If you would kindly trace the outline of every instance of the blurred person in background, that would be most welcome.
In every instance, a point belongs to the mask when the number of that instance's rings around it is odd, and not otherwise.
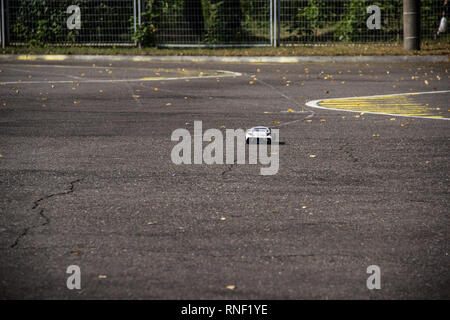
[[[437,39],[440,35],[441,33],[445,33],[447,28],[448,18],[448,11],[449,7],[448,4],[448,0],[445,0],[443,6],[442,17],[440,21],[439,28],[436,34],[435,38]]]

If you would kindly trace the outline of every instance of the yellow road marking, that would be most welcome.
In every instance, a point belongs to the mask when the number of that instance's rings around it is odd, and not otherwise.
[[[427,104],[426,105],[416,101],[413,97],[421,94],[444,93],[448,93],[449,91],[442,91],[440,92],[408,93],[402,94],[386,95],[363,97],[328,99],[319,100],[308,102],[307,105],[313,107],[318,108],[338,110],[343,110],[353,112],[362,112],[380,114],[417,117],[423,117],[437,119],[449,119],[437,114],[436,110],[440,110]]]

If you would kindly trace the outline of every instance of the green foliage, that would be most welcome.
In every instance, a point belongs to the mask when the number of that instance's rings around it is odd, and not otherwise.
[[[351,0],[345,4],[345,13],[339,23],[335,33],[340,41],[344,41],[346,42],[351,41],[359,35],[359,36],[365,32],[367,32],[366,19],[366,9],[369,4],[364,0]]]
[[[297,31],[301,37],[305,39],[312,40],[312,38],[325,24],[330,18],[330,13],[325,10],[326,4],[324,1],[318,0],[308,0],[305,4],[303,0],[302,2],[303,6],[300,6],[297,10],[297,14],[293,18],[295,22],[291,27],[291,31]]]
[[[154,46],[159,43],[190,43],[221,44],[268,43],[270,35],[269,1],[239,0],[200,0],[196,1],[178,0],[141,0],[146,5],[142,12],[142,25],[137,25],[135,32],[132,11],[132,2],[125,0],[9,0],[10,41],[16,43],[29,43],[35,46],[52,43],[138,42],[145,46]],[[402,32],[402,0],[282,0],[280,30],[282,39],[285,43],[340,42],[386,42],[400,40]],[[422,38],[429,39],[436,32],[442,12],[443,0],[422,0]],[[69,30],[66,25],[68,15],[65,10],[71,5],[79,5],[82,10],[82,30]],[[366,10],[369,5],[378,5],[382,11],[382,30],[368,30],[366,23],[368,16]],[[192,11],[186,10],[193,7],[197,9]]]
[[[228,36],[226,26],[226,22],[224,18],[221,14],[225,1],[219,1],[214,3],[213,1],[203,1],[203,12],[205,19],[206,32],[204,41],[209,44],[215,44],[222,43],[227,40]]]
[[[142,11],[141,24],[136,24],[136,30],[132,36],[132,40],[144,46],[150,47],[155,45],[156,41],[157,29],[155,24],[160,16],[160,13],[155,9],[157,5],[156,0],[148,0],[146,6],[147,10]],[[133,27],[134,29],[134,21],[132,21]],[[133,16],[129,19],[133,20]]]
[[[66,20],[68,16],[66,12],[67,7],[73,4],[80,5],[86,0],[61,1],[49,0],[30,0],[28,1],[15,1],[10,9],[10,19],[13,38],[12,40],[16,42],[29,42],[34,45],[42,45],[45,43],[49,43],[61,41],[62,42],[73,40],[75,34],[78,30],[71,31],[69,36],[66,26]]]
[[[42,45],[50,43],[71,43],[108,42],[109,39],[114,38],[124,41],[130,41],[131,34],[128,30],[129,18],[121,12],[125,9],[117,7],[127,5],[132,18],[132,9],[129,10],[130,1],[119,1],[115,2],[107,1],[79,0],[29,0],[25,1],[15,0],[9,2],[9,16],[11,35],[10,42],[17,42],[30,43],[34,45]],[[70,15],[66,12],[67,8],[72,5],[78,5],[81,9],[81,30],[69,30],[67,27],[67,20]],[[126,24],[125,28],[122,26]]]

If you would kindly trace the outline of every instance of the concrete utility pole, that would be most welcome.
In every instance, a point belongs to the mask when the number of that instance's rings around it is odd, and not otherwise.
[[[404,50],[420,50],[420,0],[403,0],[403,34]]]
[[[5,49],[6,44],[6,40],[5,23],[5,16],[4,12],[5,8],[4,4],[4,0],[1,0],[1,8],[0,6],[1,15],[0,20],[1,18],[1,41],[2,49]]]

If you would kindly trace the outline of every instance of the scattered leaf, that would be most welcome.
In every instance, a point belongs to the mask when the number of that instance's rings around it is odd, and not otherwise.
[[[236,286],[235,288],[235,285],[230,285],[226,286],[226,289],[231,290],[235,290]]]

